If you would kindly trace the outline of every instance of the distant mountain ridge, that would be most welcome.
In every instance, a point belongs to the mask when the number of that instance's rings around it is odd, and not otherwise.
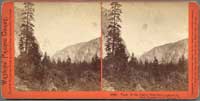
[[[145,60],[149,61],[153,61],[155,56],[158,60],[158,61],[164,63],[162,62],[167,63],[173,61],[171,62],[177,63],[180,57],[185,56],[183,57],[188,58],[188,39],[185,39],[175,42],[162,45],[155,47],[152,49],[146,52],[142,55],[140,57],[140,61],[141,59],[144,63]]]
[[[53,56],[54,59],[58,59],[65,60],[69,57],[70,57],[72,62],[81,62],[85,61],[87,62],[91,62],[93,57],[97,55],[99,58],[100,56],[100,38],[96,38],[96,39],[91,40],[87,42],[83,42],[69,46],[68,46],[65,48],[55,53]]]

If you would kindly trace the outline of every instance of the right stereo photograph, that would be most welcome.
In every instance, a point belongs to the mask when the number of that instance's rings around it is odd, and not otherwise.
[[[103,53],[102,57],[103,71],[102,79],[103,85],[103,91],[188,91],[188,32],[189,28],[188,19],[188,2],[153,2],[131,1],[116,1],[107,1],[103,2],[102,7],[102,35]]]

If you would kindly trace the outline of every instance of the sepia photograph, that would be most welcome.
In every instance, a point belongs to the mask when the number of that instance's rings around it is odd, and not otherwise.
[[[102,9],[102,18],[103,46],[103,90],[106,91],[187,91],[188,89],[188,24],[188,2],[167,2],[169,1],[158,2],[150,1],[152,2],[138,1],[117,1],[111,0],[103,2]]]
[[[43,0],[23,1],[8,1],[2,2],[2,36],[1,34],[2,46],[2,97],[5,99],[94,99],[196,99],[198,96],[199,84],[198,71],[198,50],[199,6],[197,2],[193,1],[183,1],[131,0],[57,0],[55,1]]]
[[[20,91],[106,91],[188,91],[188,6],[188,2],[155,2],[133,1],[104,1],[101,6],[99,2],[94,1],[82,2],[70,2],[55,3],[49,2],[15,2],[14,6],[15,14],[15,84],[15,88]],[[102,68],[101,65],[101,56],[102,58]]]
[[[79,2],[74,2],[68,1],[70,2],[14,2],[15,20],[14,24],[15,28],[15,79],[14,77],[15,85],[15,89],[19,91],[100,91],[100,54],[101,18],[101,7],[97,1]]]

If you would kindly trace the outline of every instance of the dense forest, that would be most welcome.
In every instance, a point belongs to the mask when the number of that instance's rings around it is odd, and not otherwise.
[[[187,90],[187,59],[183,56],[179,59],[178,63],[172,61],[168,63],[159,61],[158,60],[155,56],[153,61],[142,61],[138,59],[134,56],[134,52],[130,57],[126,51],[126,46],[125,46],[122,38],[121,37],[121,30],[122,26],[120,25],[122,21],[120,17],[122,13],[121,7],[122,5],[117,2],[112,2],[111,5],[110,10],[110,14],[108,14],[108,17],[109,23],[107,28],[108,32],[105,37],[106,41],[105,44],[106,56],[103,60],[103,78],[107,81],[103,83],[107,86],[109,81],[109,85],[109,86],[113,87],[112,90],[121,91],[161,91],[166,90],[164,91],[171,90]],[[109,87],[105,87],[104,91],[105,90],[108,90]]]
[[[188,79],[187,78],[187,67],[188,67],[187,63],[187,59],[184,58],[184,56],[180,58],[178,63],[168,62],[170,63],[159,63],[155,56],[154,61],[150,62],[146,61],[145,62],[139,61],[136,57],[132,56],[130,61],[126,61],[125,65],[122,66],[118,60],[110,61],[104,59],[103,65],[104,64],[103,74],[103,78],[112,83],[111,84],[111,85],[115,90],[120,91],[155,91],[182,90],[187,90]]]
[[[23,12],[21,13],[22,19],[22,23],[20,27],[19,42],[19,48],[18,46],[20,53],[16,58],[15,56],[15,85],[17,90],[21,90],[52,91],[88,91],[99,90],[100,80],[100,60],[97,56],[97,55],[93,57],[92,62],[89,63],[84,61],[76,63],[72,63],[70,58],[68,57],[69,58],[65,61],[60,59],[55,60],[50,58],[50,56],[48,56],[47,52],[41,52],[39,45],[35,36],[34,35],[34,23],[33,25],[34,17],[34,4],[29,2],[25,2]]]

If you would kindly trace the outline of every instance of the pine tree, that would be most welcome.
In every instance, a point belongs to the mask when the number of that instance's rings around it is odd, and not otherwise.
[[[157,67],[159,63],[158,64],[158,59],[155,57],[154,56],[153,65],[155,69]]]
[[[120,8],[122,6],[116,2],[112,2],[111,5],[111,11],[109,15],[109,24],[107,30],[108,28],[108,32],[106,36],[106,49],[108,57],[110,55],[114,56],[116,52],[117,44],[119,44],[120,40],[121,42],[120,35],[120,31],[121,25],[120,27],[119,22],[121,22],[120,16],[121,12],[122,12]]]
[[[126,48],[120,35],[121,33],[121,26],[120,24],[121,20],[120,16],[122,12],[120,8],[121,6],[122,5],[117,2],[112,2],[111,4],[111,8],[110,12],[111,11],[108,17],[109,17],[108,20],[109,18],[109,23],[107,29],[108,29],[108,33],[106,35],[106,40],[105,47],[106,45],[105,49],[107,53],[107,58],[116,63],[120,65],[121,66],[125,66],[127,62],[128,56],[127,56],[125,48]],[[120,60],[120,64],[119,62]]]
[[[34,32],[33,28],[34,26],[32,22],[34,20],[33,15],[34,11],[33,6],[33,4],[29,2],[25,2],[24,4],[24,8],[22,14],[21,12],[22,19],[22,23],[20,27],[20,30],[21,32],[19,36],[20,37],[19,42],[19,49],[21,54],[28,54],[28,52],[32,44],[31,40],[32,41],[36,40],[35,39],[33,36],[33,30]]]
[[[187,61],[184,56],[183,54],[179,59],[177,67],[178,66],[177,70],[178,68],[178,71],[183,72],[187,70]]]
[[[43,66],[47,66],[47,68],[50,64],[51,63],[50,58],[47,54],[46,51],[41,62]]]
[[[71,64],[71,59],[72,58],[68,57],[66,62],[68,66],[69,65]]]
[[[100,58],[96,55],[92,58],[92,62],[91,65],[92,63],[92,68],[94,71],[98,71],[100,67]]]
[[[41,54],[40,52],[38,43],[34,35],[34,27],[33,23],[34,19],[34,7],[33,9],[34,4],[29,2],[25,2],[24,4],[24,8],[22,14],[22,23],[20,27],[20,30],[21,32],[19,36],[20,40],[19,38],[19,46],[20,54],[22,54],[28,57],[29,61],[33,61],[35,65],[40,63],[41,58]]]
[[[37,73],[41,71],[41,56],[42,56],[39,49],[39,45],[34,35],[34,23],[33,25],[34,17],[34,7],[33,9],[34,4],[29,2],[25,2],[24,4],[24,8],[21,14],[22,18],[22,23],[20,27],[20,31],[21,33],[19,35],[19,50],[20,52],[19,59],[21,62],[21,68],[23,72],[26,73],[26,72],[32,70],[28,74],[36,77]],[[26,70],[29,69],[31,70]]]
[[[153,71],[152,70],[154,77],[156,81],[160,81],[161,79],[160,75],[161,77],[161,72],[159,67],[158,64],[159,66],[158,59],[155,57],[154,56],[153,65],[152,63],[153,69],[152,67]]]
[[[185,60],[186,60],[183,54],[179,59],[178,64],[180,65],[184,65],[185,64]]]
[[[132,53],[131,58],[129,62],[130,65],[132,66],[136,66],[138,64],[138,60],[137,59],[134,55],[134,53]]]
[[[56,61],[57,68],[62,68],[63,64],[62,66],[62,62],[61,58],[58,58]]]

